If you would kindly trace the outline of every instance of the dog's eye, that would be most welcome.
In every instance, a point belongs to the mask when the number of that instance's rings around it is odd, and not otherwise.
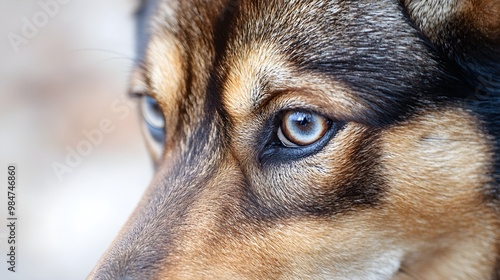
[[[299,147],[311,145],[323,137],[330,127],[330,121],[327,119],[317,114],[313,113],[298,111],[287,111],[284,115],[281,121],[281,124],[277,131],[278,137],[282,144],[286,147]]]
[[[261,131],[262,138],[268,139],[263,146],[258,156],[258,160],[264,164],[285,163],[301,159],[321,151],[338,132],[345,126],[345,122],[328,118],[308,110],[295,109],[279,112],[269,119],[265,129]]]
[[[161,109],[156,100],[151,97],[147,96],[143,96],[140,101],[140,104],[142,115],[147,125],[149,133],[150,133],[154,140],[160,143],[164,142],[165,132],[165,121]]]

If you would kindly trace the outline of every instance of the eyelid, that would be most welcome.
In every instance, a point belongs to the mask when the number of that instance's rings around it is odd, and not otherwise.
[[[127,94],[128,97],[135,100],[135,99],[139,99],[145,96],[146,96],[148,95],[142,92],[130,91],[128,91]]]
[[[131,85],[128,90],[127,95],[131,98],[135,99],[136,98],[140,98],[146,96],[150,96],[148,88],[143,84],[142,83],[138,83],[140,84]]]
[[[277,119],[282,120],[286,113],[292,111],[298,111],[316,115],[322,118],[329,124],[335,123],[346,122],[343,120],[341,120],[330,114],[321,108],[317,106],[309,104],[296,104],[292,102],[288,104],[284,104],[278,108],[276,113],[272,114],[273,118]]]
[[[149,97],[157,101],[159,101],[158,100],[155,95],[150,93],[148,90],[140,89],[135,89],[133,88],[128,90],[127,95],[130,98],[135,100],[138,99],[146,97]]]
[[[347,120],[340,115],[339,116],[336,111],[325,109],[330,107],[319,99],[310,98],[312,97],[304,91],[280,91],[276,92],[264,102],[258,105],[257,111],[263,114],[276,115],[274,112],[282,113],[288,111],[294,111],[296,110],[310,112],[321,116],[333,122],[344,121]]]

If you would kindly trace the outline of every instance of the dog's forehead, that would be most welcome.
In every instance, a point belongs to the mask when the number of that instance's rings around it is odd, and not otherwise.
[[[411,107],[400,104],[416,102],[426,96],[439,95],[435,88],[446,89],[448,85],[444,84],[440,87],[429,86],[444,82],[448,77],[434,52],[430,51],[428,44],[411,24],[399,2],[390,0],[366,1],[244,1],[193,1],[165,1],[161,3],[152,28],[152,38],[146,60],[154,89],[163,88],[158,95],[181,95],[185,97],[204,99],[208,93],[219,95],[216,99],[225,98],[222,85],[229,85],[226,80],[244,61],[249,62],[248,56],[265,56],[264,62],[276,68],[280,65],[302,73],[311,73],[317,77],[329,78],[332,83],[324,83],[325,86],[345,87],[342,91],[356,93],[353,99],[368,110],[362,114],[368,119],[386,122],[403,113],[400,108]],[[165,84],[172,84],[172,75],[163,70],[166,66],[182,72],[182,82],[186,83],[181,91],[176,84],[171,88],[165,88]],[[246,93],[247,102],[256,97]],[[254,71],[256,75],[262,75],[263,71]],[[241,77],[250,73],[236,73]],[[237,101],[238,96],[229,96]],[[263,77],[254,77],[254,81]],[[352,103],[351,99],[344,102]],[[330,90],[326,87],[323,92]]]

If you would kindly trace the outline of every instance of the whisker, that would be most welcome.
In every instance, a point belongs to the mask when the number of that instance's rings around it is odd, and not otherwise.
[[[69,51],[70,53],[89,52],[99,52],[111,54],[116,55],[120,57],[128,58],[132,60],[136,60],[134,59],[136,58],[127,56],[125,54],[117,52],[117,51],[103,49],[95,48],[82,48],[78,49],[74,49]]]

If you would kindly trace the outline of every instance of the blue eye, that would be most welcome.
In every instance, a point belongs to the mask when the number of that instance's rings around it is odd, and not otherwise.
[[[165,120],[163,114],[159,105],[156,100],[148,96],[143,96],[140,101],[140,106],[142,115],[147,125],[149,132],[154,140],[158,142],[163,144],[165,137]]]
[[[284,115],[277,133],[278,133],[278,138],[285,147],[298,147],[311,145],[323,137],[329,128],[331,123],[325,118],[317,114],[299,111],[288,111]]]

